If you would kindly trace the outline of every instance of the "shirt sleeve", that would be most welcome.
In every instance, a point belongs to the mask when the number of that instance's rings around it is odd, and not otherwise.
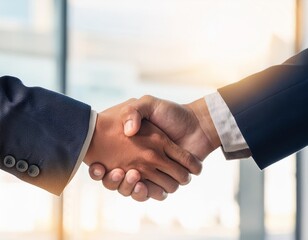
[[[218,92],[216,92],[205,96],[205,100],[208,107],[209,112],[222,144],[222,150],[227,160],[232,159],[246,158],[251,156],[251,153],[247,144],[231,112],[226,104],[223,99]]]

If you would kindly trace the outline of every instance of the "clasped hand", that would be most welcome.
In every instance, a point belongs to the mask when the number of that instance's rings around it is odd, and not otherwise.
[[[90,166],[89,171],[91,177],[95,180],[102,180],[105,187],[111,190],[118,190],[122,195],[127,196],[131,195],[136,201],[144,201],[150,198],[161,200],[167,198],[167,193],[172,193],[176,191],[179,185],[184,185],[190,182],[190,173],[199,174],[202,168],[201,161],[212,151],[220,145],[220,141],[210,118],[204,100],[200,99],[187,105],[181,105],[149,96],[145,96],[140,99],[132,99],[99,113],[93,137],[84,162]]]

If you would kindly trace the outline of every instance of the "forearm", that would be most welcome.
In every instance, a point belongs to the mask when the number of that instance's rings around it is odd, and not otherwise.
[[[252,153],[254,159],[261,169],[299,150],[308,145],[308,127],[307,123],[308,115],[308,49],[291,58],[281,65],[274,66],[246,78],[241,81],[222,88],[218,90],[232,113]]]
[[[18,79],[11,77],[2,77],[0,80],[0,128],[1,136],[0,153],[2,161],[0,161],[0,168],[25,181],[35,185],[55,194],[60,194],[68,182],[72,174],[88,133],[90,114],[91,110],[89,106],[60,94],[40,88],[33,88],[25,87]],[[8,155],[13,156],[17,161],[24,160],[28,165],[23,172],[18,169],[16,164],[13,166],[7,167],[3,160]],[[39,175],[35,177],[31,177],[28,170],[30,166],[37,166],[39,170]]]

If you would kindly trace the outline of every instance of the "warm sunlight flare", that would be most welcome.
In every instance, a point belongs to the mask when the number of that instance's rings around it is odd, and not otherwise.
[[[272,65],[280,63],[294,53],[295,15],[295,0],[92,0],[69,0],[69,29],[68,94],[91,105],[96,109],[104,109],[129,98],[150,94],[182,103],[187,103],[212,91]],[[216,239],[233,240],[238,239],[240,229],[239,178],[239,161],[226,161],[221,150],[216,150],[204,162],[202,175],[193,178],[192,183],[184,187],[163,202],[149,201],[145,203],[137,203],[114,192],[103,190],[101,183],[93,183],[83,165],[65,190],[63,215],[64,231],[68,240],[103,239],[125,240],[182,239],[178,235],[187,234],[189,240],[202,239]],[[54,27],[56,20],[54,1],[28,0],[19,5],[0,0],[0,75],[13,74],[24,78],[27,84],[59,89],[56,68],[55,37],[58,33]],[[58,221],[56,204],[59,199],[8,175],[0,173],[0,239],[54,240]],[[291,236],[294,230],[295,202],[295,160],[291,157],[265,173],[265,222],[268,233],[282,233]]]

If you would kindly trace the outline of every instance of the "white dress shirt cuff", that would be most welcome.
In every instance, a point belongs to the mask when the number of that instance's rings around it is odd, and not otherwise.
[[[231,112],[221,96],[218,92],[216,92],[205,96],[205,100],[211,117],[220,139],[222,144],[222,149],[226,159],[233,159],[246,158],[251,156],[250,150]]]
[[[82,148],[75,166],[70,177],[69,181],[73,178],[81,164],[84,159],[90,144],[95,128],[97,116],[97,112],[93,110],[91,110],[91,114],[90,115],[88,132]]]

